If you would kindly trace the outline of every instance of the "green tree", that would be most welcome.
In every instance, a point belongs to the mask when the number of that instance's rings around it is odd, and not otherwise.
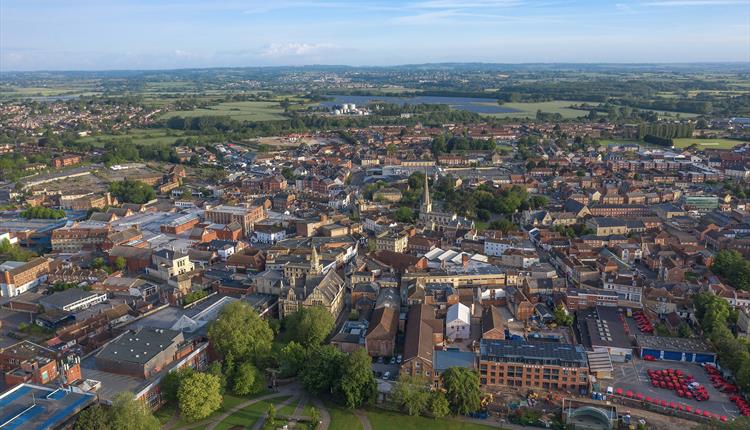
[[[80,412],[76,418],[75,430],[109,430],[110,426],[109,417],[106,411],[98,404],[95,404]]]
[[[444,374],[444,383],[446,391],[446,396],[451,406],[451,410],[456,414],[463,415],[474,412],[480,408],[481,394],[478,374],[473,370],[461,367],[449,367]]]
[[[718,252],[711,267],[712,271],[723,278],[734,287],[741,290],[750,290],[750,261],[746,260],[739,252],[732,250],[723,250]]]
[[[310,412],[310,424],[309,428],[312,430],[316,430],[318,427],[320,423],[321,419],[320,413],[318,412],[317,408],[313,407],[311,407]]]
[[[113,195],[117,197],[120,202],[140,204],[146,203],[156,198],[156,192],[152,187],[140,181],[134,180],[130,180],[126,178],[122,181],[118,181],[110,183],[109,188],[109,192]]]
[[[332,315],[323,306],[314,306],[309,308],[304,307],[288,316],[285,324],[287,332],[287,336],[290,341],[295,341],[305,346],[316,345],[321,344],[330,333],[334,326],[335,321]]]
[[[276,423],[276,409],[274,405],[270,404],[268,409],[267,412],[267,420],[269,425],[273,428],[275,427]]]
[[[308,358],[308,351],[300,344],[294,341],[290,342],[282,348],[279,355],[280,373],[282,377],[289,377],[297,375],[304,367]]]
[[[118,256],[115,260],[114,265],[117,270],[120,271],[124,270],[127,264],[127,263],[124,257],[120,256]]]
[[[229,354],[237,361],[250,361],[257,362],[267,357],[271,349],[273,338],[273,333],[267,322],[262,319],[249,303],[242,301],[236,301],[224,307],[220,312],[217,319],[212,322],[208,330],[208,337],[216,351],[225,356]]]
[[[377,395],[377,383],[374,378],[371,358],[364,348],[359,348],[344,357],[341,369],[341,374],[337,389],[345,404],[349,408],[357,408],[366,403],[372,403],[375,399]]]
[[[426,377],[402,373],[394,385],[391,394],[392,400],[410,415],[415,416],[423,413],[426,409],[430,400],[430,384]]]
[[[431,393],[430,402],[430,412],[433,417],[437,419],[444,417],[450,413],[450,406],[448,401],[444,393],[438,391]]]
[[[300,380],[304,388],[309,392],[316,394],[332,394],[335,387],[341,376],[341,370],[344,359],[344,354],[335,347],[331,345],[312,345],[309,350],[309,356],[305,366],[300,373]]]
[[[238,366],[234,374],[232,389],[234,393],[240,396],[246,396],[260,392],[263,386],[262,376],[258,369],[253,364],[246,362]]]
[[[555,309],[554,314],[555,321],[558,325],[565,326],[572,326],[573,322],[573,316],[567,313],[563,305],[561,304]]]
[[[196,421],[204,418],[220,408],[222,404],[222,397],[220,393],[220,378],[212,374],[195,372],[185,377],[180,383],[177,395],[181,416],[189,421]]]
[[[394,219],[399,222],[408,223],[412,222],[414,219],[414,213],[412,209],[406,206],[402,206],[397,209],[394,213]]]
[[[175,404],[177,403],[177,394],[181,381],[187,376],[195,371],[189,367],[184,367],[177,370],[167,373],[162,380],[161,385],[161,392],[163,397],[168,403]]]
[[[110,427],[115,430],[157,430],[161,427],[160,423],[142,401],[136,399],[132,393],[128,392],[120,392],[113,398],[109,416]]]

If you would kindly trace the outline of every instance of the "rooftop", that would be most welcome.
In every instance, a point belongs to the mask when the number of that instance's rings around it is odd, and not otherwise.
[[[685,338],[679,338],[655,336],[649,336],[637,335],[636,340],[639,347],[674,351],[698,353],[713,353],[711,348],[707,342],[703,339]]]
[[[27,384],[20,384],[0,395],[0,424],[4,429],[25,430],[43,430],[56,428],[94,401],[95,396],[91,394],[83,394],[71,392],[61,389],[53,389]]]
[[[484,339],[480,341],[480,355],[482,359],[502,358],[503,361],[512,362],[541,361],[545,364],[550,365],[567,365],[571,363],[582,367],[587,366],[587,358],[583,346],[570,344],[546,342],[532,342],[521,340],[492,340]]]

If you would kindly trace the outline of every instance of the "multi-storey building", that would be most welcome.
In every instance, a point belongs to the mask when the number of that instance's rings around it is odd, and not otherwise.
[[[51,240],[52,250],[58,252],[67,252],[72,253],[84,250],[94,250],[99,249],[106,239],[109,232],[109,227],[100,225],[92,226],[73,224],[52,231]]]
[[[0,291],[2,297],[13,297],[23,293],[45,281],[50,270],[50,263],[48,259],[44,257],[37,257],[27,262],[7,261],[0,265]]]
[[[263,219],[266,217],[265,209],[261,206],[250,207],[238,206],[221,205],[213,208],[206,209],[205,214],[206,220],[215,223],[227,225],[235,222],[242,226],[243,231],[243,235],[247,236],[252,232],[254,223]]]
[[[553,390],[564,390],[580,393],[587,393],[589,385],[587,356],[583,347],[579,345],[545,342],[530,342],[522,340],[498,340],[482,339],[480,343],[479,372],[481,385],[489,389],[496,389],[502,386],[510,386],[524,389]]]

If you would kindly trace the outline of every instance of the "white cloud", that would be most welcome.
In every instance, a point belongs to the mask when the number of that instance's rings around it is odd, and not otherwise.
[[[260,55],[264,57],[277,58],[275,57],[305,56],[318,54],[324,51],[334,49],[335,45],[328,43],[301,43],[292,42],[288,43],[272,43],[266,46],[261,50]]]
[[[615,6],[617,10],[624,12],[631,12],[632,10],[631,6],[627,4],[623,3],[617,3]]]

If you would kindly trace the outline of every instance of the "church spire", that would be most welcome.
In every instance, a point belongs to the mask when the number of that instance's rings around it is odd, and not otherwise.
[[[423,191],[423,197],[421,211],[425,213],[429,213],[432,212],[432,207],[429,190],[427,175],[425,171]]]
[[[320,262],[318,254],[315,246],[313,245],[312,247],[310,259],[310,269],[312,273],[318,273],[320,270]]]

